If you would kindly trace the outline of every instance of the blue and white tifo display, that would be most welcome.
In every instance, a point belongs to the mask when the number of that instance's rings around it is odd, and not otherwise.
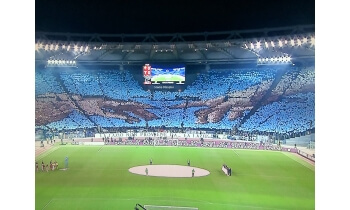
[[[168,67],[162,66],[152,66],[149,64],[145,64],[143,67],[143,75],[145,79],[144,84],[184,84],[185,80],[185,67],[183,66],[171,66],[173,67],[166,66]]]

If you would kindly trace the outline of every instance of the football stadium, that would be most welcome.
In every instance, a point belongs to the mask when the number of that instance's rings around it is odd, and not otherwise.
[[[242,30],[222,30],[206,32],[162,33],[86,33],[35,31],[35,209],[165,209],[169,210],[220,209],[265,210],[276,209],[315,209],[315,24],[307,24]]]

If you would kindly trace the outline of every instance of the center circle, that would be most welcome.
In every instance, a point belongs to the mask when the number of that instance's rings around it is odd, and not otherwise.
[[[129,171],[130,172],[134,174],[142,175],[146,176],[165,177],[200,177],[209,175],[211,173],[207,170],[191,166],[173,165],[144,165],[142,166],[138,166],[130,168]]]

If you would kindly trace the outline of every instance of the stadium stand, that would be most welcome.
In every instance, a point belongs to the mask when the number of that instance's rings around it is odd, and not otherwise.
[[[269,67],[221,69],[210,69],[196,75],[194,81],[186,86],[182,91],[155,90],[151,91],[142,87],[134,72],[126,70],[121,71],[111,70],[81,70],[72,73],[70,69],[57,71],[44,69],[36,69],[36,128],[46,128],[60,130],[92,129],[98,126],[106,129],[121,128],[143,128],[141,127],[176,129],[185,128],[215,130],[231,130],[235,127],[239,132],[274,133],[288,134],[302,132],[315,128],[309,124],[313,124],[315,117],[315,98],[314,89],[315,77],[314,66],[308,67],[291,67],[283,71]],[[118,105],[126,102],[139,102],[141,107],[133,106],[126,109]],[[156,117],[148,118],[142,113],[151,112]],[[108,103],[118,108],[108,108]],[[49,102],[52,109],[45,108]],[[56,116],[51,118],[46,116]]]

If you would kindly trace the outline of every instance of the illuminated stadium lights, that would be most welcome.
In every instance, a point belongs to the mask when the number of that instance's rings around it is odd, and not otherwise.
[[[68,45],[67,50],[68,52],[70,49],[70,45]]]
[[[45,67],[76,67],[76,61],[74,60],[70,60],[54,59],[49,59],[47,62],[47,66]]]
[[[291,39],[290,44],[291,42],[291,46],[295,46],[295,44],[294,39]]]
[[[286,39],[284,43],[287,44],[288,44],[288,41]]]
[[[36,43],[35,46],[35,50],[38,51],[39,47],[38,43]]]
[[[278,43],[280,48],[281,46],[282,48],[283,44],[281,40],[280,39]]]
[[[67,48],[66,47],[63,43],[62,48],[63,49]]]
[[[314,46],[315,44],[315,38],[313,37],[311,37],[311,46]]]
[[[273,41],[271,41],[271,46],[274,47],[275,47],[275,45]]]
[[[291,57],[287,56],[280,56],[276,57],[262,58],[260,56],[258,59],[258,65],[268,65],[285,64],[291,64]]]
[[[268,44],[265,40],[265,47],[268,48]]]
[[[59,44],[56,44],[55,49],[55,51],[57,51],[59,46],[57,45]]]
[[[49,49],[49,48],[48,44],[46,44],[44,49],[46,50],[44,51],[48,51]]]
[[[83,50],[83,46],[80,47],[80,52],[84,51]]]
[[[254,49],[254,45],[255,44],[251,43],[250,44],[251,49]]]
[[[300,39],[297,39],[297,45],[300,46],[302,45],[300,44],[302,44]]]
[[[305,36],[303,39],[303,44],[307,43],[307,39],[308,40]]]
[[[256,44],[258,50],[259,48],[260,50],[260,46],[261,44],[259,40]]]
[[[89,48],[87,45],[85,48],[85,52],[87,52]]]
[[[74,45],[74,52],[77,52],[78,50],[78,46],[76,45]]]

